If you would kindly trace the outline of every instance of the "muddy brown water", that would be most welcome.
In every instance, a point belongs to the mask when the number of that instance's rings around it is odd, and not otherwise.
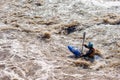
[[[119,80],[120,78],[120,21],[120,0],[2,0],[0,3],[0,80]],[[94,47],[101,51],[102,55],[103,55],[103,59],[97,60],[93,63],[86,61],[83,59],[76,59],[71,57],[72,53],[68,51],[67,46],[69,45],[73,45],[81,49],[83,32],[87,32],[85,43],[87,43],[90,41],[94,43]],[[84,53],[88,50],[84,48]],[[67,31],[72,30],[74,31]],[[87,68],[84,67],[87,66]]]

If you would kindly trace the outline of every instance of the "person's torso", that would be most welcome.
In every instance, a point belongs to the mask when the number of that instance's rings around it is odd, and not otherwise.
[[[94,57],[95,53],[95,49],[93,48],[88,51],[89,53],[89,57]]]

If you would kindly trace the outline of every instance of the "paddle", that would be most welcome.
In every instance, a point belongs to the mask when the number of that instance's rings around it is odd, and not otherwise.
[[[82,48],[81,52],[83,53],[83,46],[85,39],[86,32],[84,32],[83,35],[83,39]]]

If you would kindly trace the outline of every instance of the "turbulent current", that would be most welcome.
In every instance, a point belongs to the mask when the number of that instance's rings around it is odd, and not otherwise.
[[[0,80],[119,80],[120,78],[120,0],[1,0],[0,3]],[[82,58],[77,58],[79,59],[74,58],[73,54],[68,50],[67,45],[71,45],[75,46],[80,49],[82,48],[83,34],[86,31],[86,36],[85,41],[86,45],[90,41],[94,43],[94,47],[100,51],[103,58],[94,61],[93,63]],[[86,53],[87,49],[83,48],[83,53]]]

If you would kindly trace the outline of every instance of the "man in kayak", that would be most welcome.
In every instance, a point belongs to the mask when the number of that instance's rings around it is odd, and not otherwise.
[[[86,53],[87,54],[82,55],[83,58],[84,56],[85,60],[87,56],[88,58],[92,59],[92,62],[94,60],[95,50],[93,47],[93,43],[89,42],[88,45],[84,44],[82,45],[89,49]]]

